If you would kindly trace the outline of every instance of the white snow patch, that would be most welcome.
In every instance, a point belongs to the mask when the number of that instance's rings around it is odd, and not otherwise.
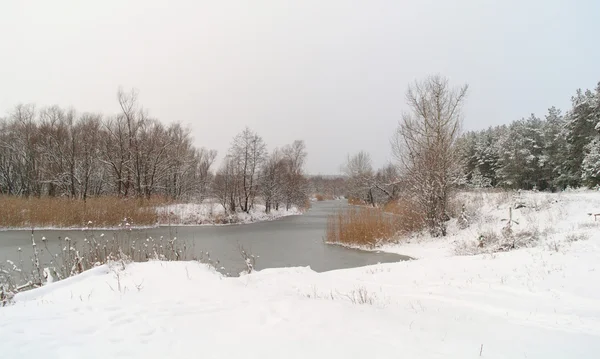
[[[206,202],[201,203],[195,203],[175,204],[158,207],[157,212],[163,219],[160,225],[213,225],[236,224],[246,224],[255,222],[272,220],[291,215],[299,215],[303,213],[297,207],[293,207],[287,210],[283,207],[278,210],[272,209],[267,215],[264,205],[255,204],[248,213],[244,212],[227,213],[222,205],[218,203]]]

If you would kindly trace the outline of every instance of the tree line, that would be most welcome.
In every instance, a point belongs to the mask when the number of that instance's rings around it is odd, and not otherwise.
[[[226,209],[248,211],[252,208],[258,195],[266,202],[266,211],[280,206],[305,205],[308,193],[304,169],[306,150],[303,140],[268,153],[263,139],[248,128],[236,136],[221,167],[215,173],[212,169],[217,155],[217,151],[194,146],[190,130],[178,123],[166,125],[149,115],[139,103],[137,90],[126,92],[119,90],[117,96],[120,109],[118,114],[106,116],[94,113],[79,113],[74,110],[53,106],[39,109],[32,105],[18,105],[5,117],[0,119],[0,195],[65,197],[85,199],[91,196],[110,196],[147,198],[159,196],[180,200],[202,200],[208,197],[217,197]]]
[[[579,187],[583,186],[594,187],[600,185],[600,82],[595,90],[577,90],[575,95],[571,98],[571,108],[564,113],[552,106],[542,119],[533,114],[528,118],[515,121],[507,125],[492,127],[485,130],[468,132],[461,138],[460,149],[465,165],[464,170],[466,183],[473,187],[501,187],[518,189],[560,190],[570,187]]]

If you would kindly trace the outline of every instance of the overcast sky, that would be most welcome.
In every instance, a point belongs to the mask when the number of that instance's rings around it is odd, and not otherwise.
[[[117,111],[116,93],[119,86],[139,89],[141,102],[151,115],[166,122],[179,121],[192,127],[196,144],[226,152],[232,137],[247,125],[263,136],[270,149],[303,138],[309,151],[308,172],[326,174],[337,173],[347,154],[363,150],[370,152],[377,167],[391,158],[389,140],[405,107],[404,94],[409,82],[438,72],[457,84],[469,83],[470,93],[465,111],[465,129],[479,129],[516,120],[533,112],[542,116],[551,105],[566,109],[576,88],[593,88],[600,79],[600,0],[523,0],[353,1],[349,0],[245,1],[230,0],[196,1],[107,0],[97,1],[50,1],[0,0],[0,114],[5,114],[18,103],[35,103],[39,106],[57,104],[83,111],[113,113]]]

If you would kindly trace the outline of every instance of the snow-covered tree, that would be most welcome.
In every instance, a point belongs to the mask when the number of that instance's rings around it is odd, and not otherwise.
[[[484,188],[491,187],[491,183],[492,183],[491,179],[488,178],[482,175],[480,170],[478,169],[480,168],[475,168],[471,176],[470,183],[472,187],[477,188]]]
[[[565,131],[565,137],[567,144],[567,149],[568,157],[563,165],[563,172],[566,184],[572,186],[580,186],[582,177],[582,164],[585,154],[585,148],[596,134],[595,127],[599,120],[598,102],[600,93],[600,84],[596,92],[578,90],[576,94],[572,99],[572,109],[566,114],[567,120]]]
[[[472,178],[475,173],[475,180],[479,181],[478,175],[490,179],[492,186],[529,189],[535,188],[552,190],[581,185],[584,177],[583,162],[586,156],[594,156],[592,140],[600,134],[600,83],[594,92],[578,90],[572,101],[572,108],[563,116],[560,110],[550,107],[544,121],[533,115],[526,119],[521,119],[510,124],[465,134],[460,141],[461,153],[466,166],[464,170],[469,183],[474,182]],[[589,158],[585,165],[590,166]]]
[[[600,185],[600,137],[595,137],[591,142],[584,147],[584,151],[585,155],[582,161],[582,166],[581,170],[582,174],[582,180],[584,184],[590,187],[594,187]]]
[[[551,106],[545,118],[543,133],[543,141],[544,145],[542,159],[542,168],[543,178],[548,184],[550,189],[564,188],[569,181],[565,178],[563,181],[562,170],[562,164],[565,163],[567,155],[567,147],[564,132],[565,122],[564,117],[559,109]]]
[[[455,181],[463,167],[458,144],[461,122],[461,109],[467,93],[467,86],[452,88],[447,79],[440,76],[431,76],[410,86],[406,95],[410,111],[404,114],[392,143],[394,152],[399,162],[407,189],[415,199],[425,217],[425,223],[432,236],[446,236],[447,207]]]

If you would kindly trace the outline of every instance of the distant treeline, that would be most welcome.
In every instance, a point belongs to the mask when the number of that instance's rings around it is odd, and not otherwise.
[[[90,196],[109,196],[148,198],[158,196],[175,199],[193,199],[197,201],[209,197],[218,199],[228,211],[249,211],[254,205],[256,196],[265,204],[267,212],[282,205],[288,208],[294,205],[305,206],[308,200],[309,185],[304,175],[306,152],[304,142],[300,140],[269,153],[262,138],[247,128],[235,136],[221,167],[215,171],[211,170],[216,157],[216,151],[195,147],[189,130],[178,123],[166,125],[148,115],[138,102],[136,90],[126,93],[119,89],[117,98],[121,111],[114,115],[82,113],[56,106],[38,109],[33,105],[18,105],[4,118],[0,118],[0,195],[47,197],[65,197],[85,199]]]

